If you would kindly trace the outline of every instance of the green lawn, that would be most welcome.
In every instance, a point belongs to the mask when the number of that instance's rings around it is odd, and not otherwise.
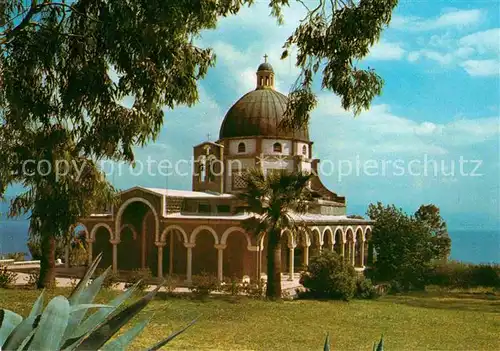
[[[194,318],[201,315],[198,323],[175,340],[168,349],[175,350],[322,350],[325,333],[329,332],[334,350],[369,350],[383,332],[386,350],[500,350],[500,295],[444,293],[435,292],[402,296],[387,296],[375,301],[356,300],[351,302],[293,301],[276,303],[246,299],[212,298],[205,302],[181,298],[170,298],[162,296],[150,304],[140,317],[154,316],[152,321],[136,342],[133,349],[139,349],[152,344],[173,331],[180,328]],[[0,290],[0,306],[24,315],[28,313],[32,304],[38,295],[38,291],[22,290]],[[115,292],[101,293],[98,301],[103,302]],[[49,295],[68,295],[69,290],[59,289]]]

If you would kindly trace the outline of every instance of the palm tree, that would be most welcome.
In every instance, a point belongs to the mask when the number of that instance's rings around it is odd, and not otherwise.
[[[282,230],[287,229],[295,232],[299,225],[293,214],[305,213],[311,193],[307,185],[312,175],[299,172],[288,172],[284,170],[274,171],[266,176],[261,169],[252,169],[243,176],[247,187],[245,191],[240,194],[240,198],[245,201],[249,209],[255,216],[243,223],[244,227],[256,234],[266,233],[267,247],[267,279],[266,297],[281,298],[281,247],[280,242]]]

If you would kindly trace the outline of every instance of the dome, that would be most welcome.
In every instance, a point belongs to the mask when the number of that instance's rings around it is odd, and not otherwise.
[[[307,125],[299,130],[286,130],[279,127],[285,111],[288,100],[286,96],[272,89],[257,89],[246,94],[237,101],[228,111],[222,123],[219,138],[221,139],[225,138],[261,136],[266,137],[279,137],[296,139],[304,141],[309,141],[309,135]]]
[[[273,71],[273,68],[271,64],[267,62],[263,62],[265,63],[260,64],[257,71]]]

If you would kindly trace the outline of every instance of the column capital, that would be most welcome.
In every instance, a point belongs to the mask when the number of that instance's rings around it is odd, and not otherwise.
[[[220,250],[224,250],[227,246],[228,245],[222,244],[215,244],[214,247],[215,249]]]
[[[120,244],[120,240],[110,240],[110,242],[112,245],[116,245]]]
[[[194,243],[184,243],[184,246],[187,248],[194,248],[196,244]]]
[[[155,242],[155,246],[160,247],[158,248],[162,247],[162,249],[165,245],[166,247],[166,242],[161,242],[161,241],[159,242]]]
[[[290,245],[289,243],[288,247],[290,250],[294,250],[297,246],[298,245],[292,245],[294,244]]]
[[[259,247],[257,246],[252,245],[248,245],[247,248],[248,251],[252,251],[257,252],[259,251]],[[263,249],[261,246],[260,251],[264,250]]]

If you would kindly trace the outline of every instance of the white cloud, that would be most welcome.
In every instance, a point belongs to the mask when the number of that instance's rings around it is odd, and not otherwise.
[[[371,48],[367,59],[376,60],[398,60],[403,58],[406,51],[402,47],[400,43],[393,43],[384,41],[380,41]]]
[[[488,59],[483,60],[466,60],[460,64],[466,71],[469,75],[474,76],[496,76],[500,75],[500,60]]]
[[[407,17],[395,16],[391,22],[391,27],[393,28],[402,29],[410,31],[428,31],[451,27],[464,27],[476,24],[483,18],[483,14],[481,10],[477,9],[470,10],[452,10],[432,19],[426,19],[418,17]]]
[[[491,53],[496,53],[497,56],[500,51],[500,28],[491,29],[474,33],[461,38],[459,42],[461,46],[471,47],[476,49],[480,54]]]

